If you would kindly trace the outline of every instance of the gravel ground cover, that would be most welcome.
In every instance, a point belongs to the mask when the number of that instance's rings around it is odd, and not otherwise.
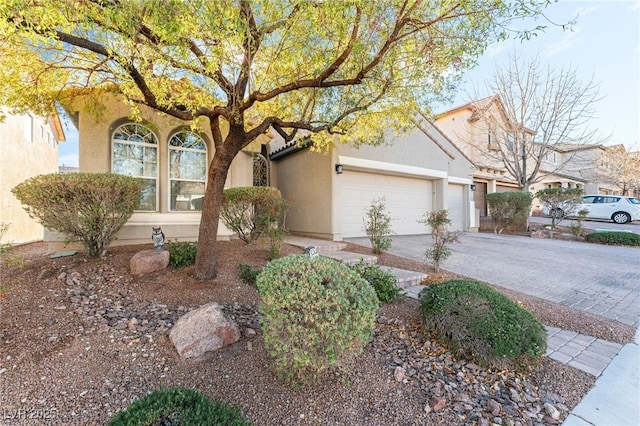
[[[51,260],[41,244],[18,247],[13,252],[24,259],[24,266],[1,264],[0,285],[7,294],[0,301],[0,423],[8,425],[98,425],[106,423],[113,414],[150,391],[172,386],[193,387],[209,397],[237,405],[254,425],[416,425],[471,424],[536,425],[560,423],[594,383],[595,377],[544,358],[536,371],[526,375],[508,371],[491,371],[452,357],[443,346],[424,337],[417,317],[417,301],[409,299],[380,308],[374,338],[361,356],[345,368],[332,370],[320,383],[296,390],[279,380],[269,368],[269,357],[264,349],[256,309],[259,299],[256,289],[240,281],[236,271],[238,262],[260,267],[267,263],[267,246],[232,241],[221,243],[219,277],[208,283],[192,279],[192,267],[135,277],[129,275],[129,261],[135,253],[150,246],[113,247],[103,259],[89,259],[80,254]],[[241,341],[213,353],[204,362],[182,362],[168,339],[168,330],[186,311],[212,301],[225,305],[225,311],[238,322],[242,331]],[[527,306],[544,323],[620,343],[630,342],[635,332],[631,327],[516,293],[504,293]],[[449,273],[435,276],[427,265],[386,254],[379,259],[381,264],[431,273],[431,282],[452,277]],[[296,247],[284,246],[284,254],[300,252]],[[351,251],[368,249],[358,246],[348,247]]]

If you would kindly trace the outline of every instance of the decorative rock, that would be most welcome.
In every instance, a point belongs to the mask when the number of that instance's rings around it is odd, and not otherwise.
[[[442,409],[446,406],[446,399],[442,397],[439,397],[435,396],[430,399],[429,404],[429,405],[433,411],[438,411]]]
[[[139,252],[133,256],[130,262],[131,275],[140,275],[160,271],[166,269],[169,264],[169,259],[170,255],[168,251],[164,250],[163,251],[146,250]]]
[[[499,414],[501,408],[499,403],[493,399],[490,399],[487,403],[487,407],[486,407],[488,412],[495,416]]]
[[[394,373],[394,379],[398,382],[402,382],[405,376],[405,369],[399,366],[395,368]]]
[[[548,403],[545,403],[544,406],[546,413],[554,419],[557,420],[560,418],[560,412],[552,405]]]
[[[191,311],[179,318],[169,334],[170,339],[176,348],[181,358],[200,358],[207,352],[213,351],[238,341],[240,337],[239,329],[236,323],[225,316],[221,305],[213,302]]]

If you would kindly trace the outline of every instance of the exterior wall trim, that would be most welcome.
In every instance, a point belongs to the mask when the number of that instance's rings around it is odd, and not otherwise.
[[[393,163],[362,159],[353,157],[338,155],[338,161],[346,169],[360,171],[371,171],[400,176],[439,179],[444,179],[448,177],[447,171],[443,171],[424,168]]]

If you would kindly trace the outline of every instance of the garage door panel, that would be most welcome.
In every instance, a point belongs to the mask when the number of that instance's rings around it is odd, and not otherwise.
[[[449,184],[448,187],[448,215],[451,221],[450,230],[464,230],[464,223],[465,211],[464,200],[465,202],[464,193],[464,185]]]
[[[372,201],[381,197],[385,197],[385,205],[392,219],[392,228],[396,234],[401,235],[424,233],[427,229],[421,224],[417,223],[424,213],[431,210],[432,184],[430,180],[352,171],[347,171],[343,174],[344,182],[344,188],[342,204],[342,231],[344,237],[366,236],[363,227],[363,219]]]

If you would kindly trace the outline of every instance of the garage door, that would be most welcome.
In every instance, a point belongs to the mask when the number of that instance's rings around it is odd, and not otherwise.
[[[465,208],[464,187],[463,185],[450,184],[448,187],[448,213],[451,221],[450,230],[453,231],[463,231],[464,229]]]
[[[341,178],[343,186],[341,193],[342,214],[340,215],[343,237],[349,237],[366,236],[363,227],[363,219],[372,201],[382,196],[386,198],[386,207],[392,218],[393,231],[398,235],[405,235],[425,233],[428,229],[422,224],[416,222],[424,213],[431,210],[432,202],[432,184],[430,180],[353,171],[345,171]]]

